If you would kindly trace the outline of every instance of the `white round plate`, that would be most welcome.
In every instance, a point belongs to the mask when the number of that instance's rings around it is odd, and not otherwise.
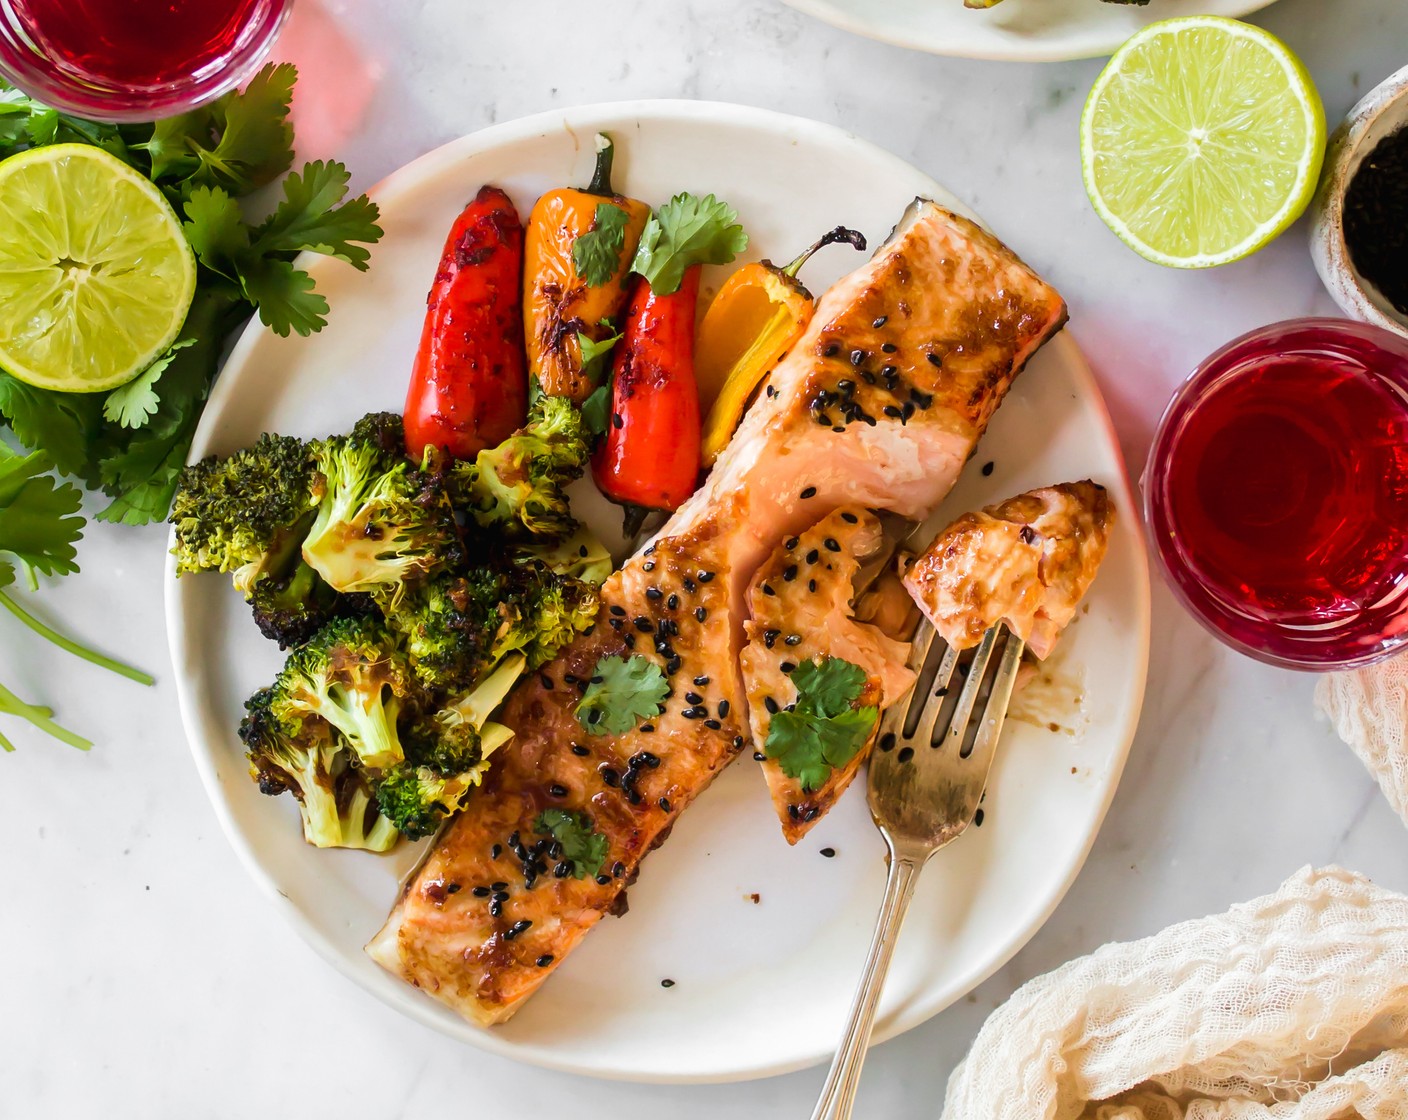
[[[391,856],[316,850],[301,840],[291,799],[263,797],[249,778],[236,731],[245,698],[276,674],[281,655],[260,637],[227,579],[167,572],[166,598],[175,675],[191,749],[222,825],[252,875],[312,946],[348,976],[393,1006],[443,1032],[499,1054],[582,1074],[648,1081],[723,1081],[777,1074],[819,1062],[836,1043],[863,960],[884,881],[883,849],[858,786],[795,850],[784,843],[757,768],[745,754],[690,808],[629,893],[630,914],[605,921],[508,1025],[484,1032],[375,966],[361,949],[381,924],[420,848],[408,844]],[[861,229],[877,244],[917,193],[959,205],[927,176],[890,155],[827,125],[732,105],[664,101],[585,107],[501,125],[447,145],[396,173],[376,190],[386,232],[365,275],[324,257],[306,261],[332,308],[328,328],[307,340],[248,329],[225,367],[196,436],[193,456],[234,451],[267,430],[307,437],[345,431],[367,410],[399,409],[443,237],[458,211],[485,181],[507,188],[525,215],[540,192],[589,179],[593,133],[605,129],[618,140],[617,189],[658,204],[677,191],[714,192],[737,207],[757,255],[788,259],[837,222]],[[1034,486],[1090,476],[1110,487],[1123,515],[1088,608],[1055,657],[1054,682],[1033,689],[1006,737],[989,787],[984,820],[929,865],[899,945],[881,1009],[878,1038],[892,1037],[943,1010],[1007,961],[1043,923],[1076,877],[1110,802],[1136,726],[1145,680],[1149,626],[1148,573],[1120,453],[1099,393],[1074,343],[1062,334],[1025,371],[945,511],[950,515]],[[836,246],[810,264],[805,277],[817,292],[860,261],[855,252]]]
[[[968,9],[961,0],[782,0],[794,8],[847,31],[897,45],[950,56],[1019,61],[1059,61],[1111,54],[1136,30],[1162,19],[1194,15],[1244,16],[1268,6],[1275,0],[1154,0],[1146,6],[1090,0],[1006,0],[989,9]]]

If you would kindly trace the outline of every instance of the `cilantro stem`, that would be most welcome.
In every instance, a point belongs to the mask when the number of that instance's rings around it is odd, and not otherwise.
[[[38,729],[63,742],[81,751],[88,751],[94,745],[89,741],[55,723],[51,718],[52,710],[48,708],[29,704],[22,700],[0,683],[0,713],[15,715],[26,720]],[[9,740],[0,735],[0,746],[9,753],[15,749]]]
[[[4,592],[0,592],[0,603],[28,627],[49,641],[73,655],[134,681],[149,686],[155,684],[154,679],[150,674],[98,653],[80,645],[49,627],[27,612]]]

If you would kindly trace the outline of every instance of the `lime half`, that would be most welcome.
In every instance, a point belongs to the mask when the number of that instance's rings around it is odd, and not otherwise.
[[[1082,166],[1087,192],[1097,212],[1116,234],[1140,254],[1160,264],[1186,268],[1210,267],[1243,258],[1269,243],[1299,217],[1314,196],[1327,143],[1323,104],[1305,67],[1280,40],[1260,28],[1220,17],[1187,17],[1153,24],[1132,37],[1113,57],[1091,91],[1081,121]]]
[[[42,388],[74,392],[108,391],[132,379],[166,350],[178,335],[193,297],[196,271],[194,258],[177,216],[155,185],[120,160],[97,148],[72,143],[31,149],[0,162],[0,367],[22,381]]]

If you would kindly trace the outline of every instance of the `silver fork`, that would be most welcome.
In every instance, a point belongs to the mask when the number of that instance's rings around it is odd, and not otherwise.
[[[886,710],[869,766],[868,795],[872,815],[887,844],[888,873],[886,889],[875,932],[847,1026],[812,1120],[849,1120],[882,989],[897,937],[921,870],[933,854],[960,835],[973,820],[983,794],[1020,665],[1025,642],[1000,623],[987,632],[969,660],[938,638],[928,621],[921,621],[908,661],[918,678],[908,698]],[[964,677],[961,689],[951,688],[956,674]]]

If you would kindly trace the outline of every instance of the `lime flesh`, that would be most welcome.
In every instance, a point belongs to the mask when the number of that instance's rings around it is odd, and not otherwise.
[[[1128,41],[1113,57],[1091,91],[1081,121],[1082,164],[1087,193],[1100,216],[1120,238],[1146,258],[1164,265],[1188,268],[1212,267],[1245,257],[1269,243],[1299,217],[1313,197],[1323,161],[1326,139],[1324,107],[1304,66],[1281,41],[1260,28],[1221,17],[1189,17],[1150,25]]]
[[[181,328],[195,291],[195,260],[176,215],[154,184],[118,159],[95,147],[67,144],[31,149],[0,162],[0,368],[25,382],[42,388],[73,392],[102,392],[131,380],[171,346]]]

